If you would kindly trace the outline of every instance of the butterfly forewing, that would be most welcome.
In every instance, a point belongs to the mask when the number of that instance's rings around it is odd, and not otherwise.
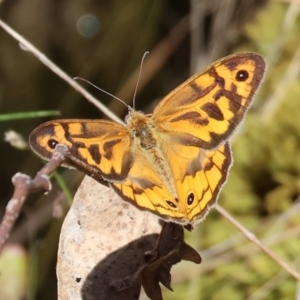
[[[211,65],[202,72],[192,77],[164,98],[156,108],[153,114],[153,119],[158,128],[162,131],[172,136],[180,143],[184,145],[192,145],[206,149],[211,149],[215,148],[226,140],[243,119],[248,108],[264,74],[265,66],[263,58],[257,54],[251,53],[245,53],[227,57],[220,60]]]
[[[95,120],[63,119],[44,123],[35,129],[31,134],[29,140],[31,146],[34,151],[43,158],[49,160],[53,154],[56,144],[60,143],[66,145],[69,149],[72,160],[67,160],[64,165],[70,167],[77,167],[84,168],[84,164],[97,170],[105,180],[124,180],[127,176],[132,164],[133,157],[130,151],[132,140],[126,128],[118,123],[104,120]]]

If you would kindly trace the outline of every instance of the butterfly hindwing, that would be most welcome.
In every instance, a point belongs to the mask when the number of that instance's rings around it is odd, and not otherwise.
[[[159,177],[147,159],[140,153],[134,155],[135,159],[134,163],[131,168],[125,181],[121,183],[112,183],[112,185],[121,196],[138,207],[151,210],[162,217],[166,220],[170,220],[182,224],[194,223],[203,218],[216,201],[222,186],[226,181],[232,160],[230,146],[228,141],[215,150],[208,151],[194,147],[186,147],[175,143],[170,147],[168,143],[161,141],[161,145],[164,152],[171,167],[172,175],[174,179],[177,197],[171,194]]]
[[[228,173],[232,164],[232,160],[230,146],[228,142],[227,142],[215,150],[207,151],[204,159],[202,169],[197,172],[193,175],[186,176],[183,181],[183,192],[186,196],[186,208],[188,219],[192,219],[195,221],[203,219],[210,209],[215,203],[219,195],[221,189],[227,179]]]
[[[193,223],[203,218],[211,207],[215,204],[221,188],[226,181],[232,162],[232,156],[229,143],[227,141],[216,149],[208,151],[203,149],[191,146],[185,146],[175,143],[168,143],[160,143],[171,166],[172,174],[176,187],[177,199],[177,203],[175,202],[179,212],[184,215],[187,223]],[[180,223],[184,222],[183,218]]]
[[[112,186],[122,198],[140,208],[150,210],[164,218],[166,220],[180,220],[185,218],[185,211],[170,206],[170,203],[174,202],[174,197],[163,182],[159,177],[149,161],[139,154],[135,154],[135,158],[134,163],[131,168],[125,181],[121,182],[111,183]]]

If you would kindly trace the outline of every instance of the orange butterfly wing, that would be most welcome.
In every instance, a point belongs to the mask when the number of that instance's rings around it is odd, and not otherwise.
[[[203,71],[189,79],[170,93],[159,103],[154,112],[152,118],[159,131],[167,134],[173,137],[173,140],[183,145],[191,145],[205,149],[213,149],[228,139],[237,126],[242,121],[256,91],[262,79],[265,68],[265,63],[262,57],[254,53],[241,53],[243,54],[234,55],[223,58],[212,64]]]
[[[111,121],[101,120],[89,120],[67,119],[61,119],[44,123],[37,127],[31,134],[29,140],[31,147],[38,155],[47,160],[50,159],[56,144],[59,143],[66,145],[70,152],[70,157],[63,166],[77,168],[84,171],[88,169],[93,173],[93,177],[97,176],[109,181],[117,181],[124,180],[127,176],[133,162],[133,158],[131,153],[132,139],[129,135],[127,129],[122,125]]]

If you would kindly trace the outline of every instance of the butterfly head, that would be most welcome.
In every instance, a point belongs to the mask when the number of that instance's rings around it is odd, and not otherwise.
[[[148,118],[142,111],[137,111],[133,108],[129,106],[128,107],[128,113],[125,118],[126,125],[127,124],[130,128],[130,125],[135,126],[137,126],[138,123],[143,120],[146,122],[147,122]],[[134,125],[135,124],[137,125]]]

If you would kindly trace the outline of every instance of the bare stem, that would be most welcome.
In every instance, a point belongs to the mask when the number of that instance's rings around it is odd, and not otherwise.
[[[106,115],[114,121],[122,123],[122,121],[114,114],[103,104],[100,102],[83,88],[75,81],[61,69],[56,65],[33,45],[19,34],[10,27],[4,22],[0,18],[0,26],[6,31],[15,39],[20,43],[22,49],[31,52],[39,60],[56,74],[64,80],[77,91],[81,94],[90,102],[94,105]]]
[[[244,227],[237,221],[224,209],[218,204],[215,207],[219,213],[220,213],[239,230],[243,233],[245,237],[255,244],[271,258],[289,273],[295,278],[299,281],[300,281],[300,274],[293,269],[278,256],[269,248],[265,245],[251,232]]]
[[[53,173],[62,163],[69,154],[68,148],[64,145],[58,144],[55,149],[54,153],[49,161],[36,175],[34,179],[31,179],[28,175],[20,173],[16,173],[12,178],[12,182],[15,188],[13,195],[6,207],[5,213],[0,226],[0,254],[4,245],[4,244],[8,239],[10,235],[12,229],[20,213],[24,203],[29,193],[42,190],[46,193],[51,190],[51,183],[49,179],[49,175]]]

